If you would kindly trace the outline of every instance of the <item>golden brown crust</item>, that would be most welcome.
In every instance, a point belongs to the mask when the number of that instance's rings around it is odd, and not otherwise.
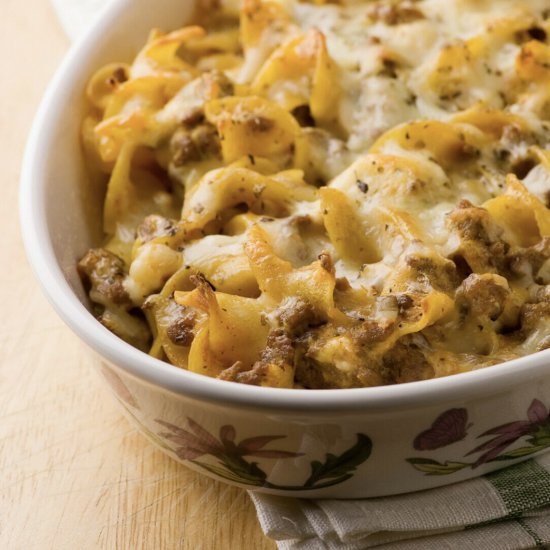
[[[107,243],[84,256],[79,267],[103,324],[143,349],[149,344],[140,307],[154,336],[150,353],[196,373],[248,384],[279,387],[344,388],[411,382],[480,368],[549,347],[548,304],[550,300],[550,124],[548,23],[538,0],[506,4],[452,0],[314,3],[247,0],[241,4],[211,1],[194,25],[166,33],[156,30],[131,65],[111,64],[97,71],[86,90],[92,111],[83,126],[84,141],[97,167],[109,175],[104,212]]]

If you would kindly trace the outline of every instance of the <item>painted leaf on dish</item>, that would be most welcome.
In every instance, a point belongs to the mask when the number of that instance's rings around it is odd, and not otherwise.
[[[139,409],[139,405],[136,400],[119,375],[112,369],[103,364],[101,367],[101,372],[110,386],[119,398],[125,403],[134,408]]]
[[[527,419],[518,420],[499,425],[482,432],[477,438],[492,437],[466,452],[465,456],[478,455],[477,459],[471,462],[447,461],[442,463],[429,458],[414,457],[406,459],[415,469],[429,475],[444,475],[453,473],[467,467],[474,469],[490,462],[519,459],[532,455],[550,447],[550,415],[547,407],[539,399],[533,399],[526,412]],[[423,451],[430,451],[438,449],[465,438],[470,425],[467,425],[467,410],[463,409],[449,409],[437,417],[430,429],[419,434],[414,440],[413,445],[416,450]],[[507,449],[522,439],[526,445],[511,450]]]
[[[369,458],[373,446],[369,437],[363,434],[356,434],[357,440],[353,446],[338,455],[327,453],[324,462],[314,460],[310,462],[311,476],[301,485],[283,485],[274,483],[268,480],[268,475],[259,465],[244,458],[250,456],[266,459],[289,459],[301,457],[305,453],[276,449],[265,449],[268,445],[277,440],[286,439],[284,435],[264,435],[245,438],[236,444],[237,431],[233,425],[223,425],[219,431],[219,439],[203,428],[200,424],[188,417],[187,428],[182,428],[164,420],[156,419],[158,424],[170,430],[157,435],[168,443],[170,448],[180,459],[189,461],[212,474],[227,480],[251,486],[298,491],[316,489],[338,484],[352,478],[357,468]],[[217,460],[217,464],[197,459],[206,456],[210,456]]]
[[[354,472],[357,467],[370,457],[372,446],[372,442],[365,434],[357,434],[357,443],[345,452],[338,456],[328,453],[324,462],[314,461],[311,462],[312,474],[305,484],[307,486],[312,486],[322,479],[336,478],[349,475]]]
[[[463,469],[469,467],[470,463],[458,462],[452,462],[446,461],[442,463],[435,460],[422,458],[410,458],[406,460],[418,470],[425,473],[427,475],[445,475],[453,473]]]

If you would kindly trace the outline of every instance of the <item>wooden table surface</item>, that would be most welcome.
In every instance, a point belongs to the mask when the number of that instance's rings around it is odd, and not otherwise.
[[[46,85],[69,45],[47,0],[3,0],[0,27],[0,157],[1,176],[0,229],[0,457],[0,548],[9,550],[80,549],[214,549],[259,550],[275,548],[275,544],[262,535],[247,493],[195,474],[157,451],[122,417],[118,406],[89,364],[94,359],[81,342],[66,328],[45,300],[26,261],[19,232],[17,201],[21,156],[31,120]]]

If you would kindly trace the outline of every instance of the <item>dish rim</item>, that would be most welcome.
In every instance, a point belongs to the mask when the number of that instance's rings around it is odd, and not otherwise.
[[[83,37],[71,47],[47,88],[34,119],[23,156],[19,200],[21,230],[27,258],[47,298],[62,320],[89,346],[106,359],[136,377],[175,393],[204,401],[238,407],[282,411],[334,412],[359,411],[381,412],[433,406],[454,401],[463,401],[513,390],[519,384],[531,382],[546,375],[546,363],[550,362],[550,349],[490,367],[435,379],[384,386],[363,388],[318,390],[266,388],[213,379],[203,375],[190,372],[149,356],[123,341],[99,323],[77,297],[67,281],[55,256],[46,217],[46,169],[57,117],[62,113],[63,99],[75,85],[80,65],[86,66],[105,28],[123,24],[125,17],[133,9],[140,9],[130,0],[116,0],[104,8],[95,23]]]

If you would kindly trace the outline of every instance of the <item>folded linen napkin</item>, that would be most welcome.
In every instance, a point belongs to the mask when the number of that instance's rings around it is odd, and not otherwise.
[[[516,550],[532,548],[550,548],[550,453],[480,478],[444,487],[411,494],[361,500],[304,500],[250,493],[264,534],[277,541],[280,550],[357,550],[376,547],[381,550],[440,550],[444,549],[477,550]],[[64,29],[71,39],[76,39],[90,26],[101,7],[112,0],[52,0]]]
[[[263,531],[268,536],[276,540],[280,550],[359,550],[376,547],[381,550],[439,550],[447,548],[465,550],[515,550],[540,547],[550,549],[550,453],[482,477],[448,486],[410,494],[359,500],[304,500],[251,493]]]

